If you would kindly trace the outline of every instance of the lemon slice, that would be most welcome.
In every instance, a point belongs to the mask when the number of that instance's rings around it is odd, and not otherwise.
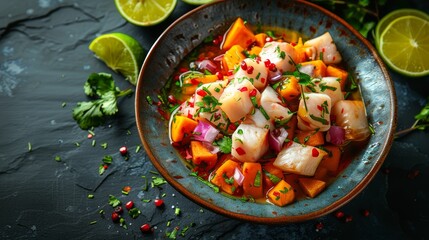
[[[177,3],[177,0],[115,0],[116,7],[122,16],[128,21],[136,25],[141,26],[151,26],[159,23],[166,19],[173,11]]]
[[[429,61],[427,61],[427,57],[429,54],[429,21],[415,16],[403,16],[393,21],[385,28],[380,37],[379,42],[379,52],[383,59],[391,68],[404,75],[415,77],[424,76],[429,74]]]
[[[105,62],[106,65],[113,70],[122,74],[131,84],[136,85],[140,67],[144,59],[144,51],[139,42],[130,36],[122,33],[107,33],[96,38],[90,43],[89,48],[100,59]]]
[[[429,21],[429,15],[424,12],[420,11],[421,10],[407,8],[403,8],[403,9],[394,10],[383,17],[378,23],[375,30],[375,43],[377,47],[379,44],[379,39],[381,35],[381,34],[390,23],[394,20],[400,17],[405,16],[414,16],[419,17],[425,19]]]
[[[215,1],[213,0],[182,0],[183,2],[193,5],[201,5]]]

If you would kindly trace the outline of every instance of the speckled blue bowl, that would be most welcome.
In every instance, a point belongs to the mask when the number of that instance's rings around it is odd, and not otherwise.
[[[166,180],[182,194],[204,207],[221,214],[242,220],[268,224],[304,221],[327,214],[344,205],[359,193],[370,182],[381,166],[390,148],[396,124],[396,102],[394,89],[385,67],[371,44],[343,20],[331,13],[313,4],[303,1],[295,1],[279,0],[275,1],[245,0],[217,2],[199,7],[178,19],[163,33],[150,50],[141,70],[137,86],[136,101],[136,120],[141,140],[153,164]],[[351,163],[327,189],[314,199],[303,199],[283,208],[268,204],[245,203],[227,198],[213,190],[190,175],[188,170],[180,159],[180,154],[169,144],[167,121],[162,119],[156,108],[148,104],[145,97],[149,96],[156,100],[157,94],[184,56],[196,47],[211,33],[218,34],[224,32],[231,23],[239,16],[253,24],[261,23],[265,25],[276,26],[301,32],[305,36],[312,37],[320,35],[327,31],[331,34],[349,70],[353,72],[358,80],[365,100],[369,122],[374,126],[375,132],[363,150],[352,159]]]

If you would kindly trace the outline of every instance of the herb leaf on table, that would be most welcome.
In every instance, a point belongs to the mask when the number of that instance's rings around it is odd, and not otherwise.
[[[101,125],[104,121],[106,116],[110,116],[118,113],[117,100],[120,97],[132,94],[133,90],[129,89],[125,90],[121,90],[116,86],[111,74],[103,73],[92,73],[88,78],[84,85],[84,91],[87,96],[93,98],[93,100],[84,102],[78,102],[76,107],[73,110],[73,117],[81,128],[85,130],[94,127]]]

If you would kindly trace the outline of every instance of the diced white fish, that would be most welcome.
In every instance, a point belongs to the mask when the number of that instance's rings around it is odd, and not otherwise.
[[[297,115],[298,117],[298,128],[301,130],[314,130],[319,129],[319,131],[325,131],[329,130],[330,126],[330,114],[332,106],[331,103],[331,99],[328,95],[320,93],[305,93],[303,98],[300,101]]]
[[[280,97],[277,93],[271,86],[267,86],[263,92],[261,94],[261,105],[272,121],[280,120],[282,121],[291,118],[293,114],[288,108],[282,105],[282,102]]]
[[[228,130],[229,120],[226,114],[219,108],[211,112],[199,112],[199,117],[202,118],[203,118],[210,122],[219,130],[227,132]]]
[[[328,95],[331,99],[331,104],[332,106],[339,101],[344,99],[344,95],[341,90],[341,86],[339,80],[339,78],[333,77],[324,77],[321,79],[317,79],[313,80],[313,83],[315,83],[314,90],[318,93],[322,93]]]
[[[254,102],[258,104],[260,100],[261,94],[253,85],[250,81],[244,78],[238,79],[233,79],[224,90],[222,94],[219,99],[220,104],[220,108],[226,113],[231,122],[235,122],[241,119],[251,112],[254,108]],[[252,103],[252,96],[255,100]]]
[[[234,75],[234,78],[246,78],[260,91],[264,89],[267,84],[268,80],[268,71],[264,63],[260,60],[249,58],[247,58],[242,61],[245,63],[245,67],[240,67]]]
[[[267,42],[262,49],[259,55],[263,63],[267,59],[271,62],[269,63],[275,64],[276,67],[280,72],[293,71],[296,69],[294,63],[297,63],[298,58],[298,54],[296,52],[295,48],[288,43],[284,42]]]
[[[177,114],[180,115],[186,116],[189,118],[194,118],[195,112],[196,114],[195,103],[195,95],[192,95],[191,97],[184,102],[178,107]]]
[[[336,125],[337,125],[345,129],[345,139],[353,141],[361,141],[367,139],[371,134],[363,101],[357,100],[341,100],[334,105],[332,109],[332,113],[334,117]]]
[[[285,172],[294,173],[306,176],[313,176],[320,162],[325,155],[328,153],[316,147],[311,146],[307,146],[293,142],[291,144],[286,146],[278,153],[277,157],[273,163],[273,165]]]
[[[261,128],[265,128],[272,129],[274,128],[274,126],[270,120],[270,118],[263,114],[262,111],[257,108],[256,108],[253,114],[249,114],[246,118],[244,122],[247,123],[249,123]]]
[[[329,32],[327,32],[323,34],[322,35],[312,39],[308,40],[304,43],[304,47],[309,47],[313,46],[317,49],[316,56],[317,59],[320,59],[321,54],[323,55],[322,59],[325,64],[333,64],[340,63],[342,59],[342,58]]]
[[[232,156],[240,161],[245,162],[256,162],[268,151],[269,147],[268,139],[269,129],[267,128],[263,128],[253,125],[254,124],[241,123],[234,132],[231,137],[232,141],[232,147],[231,152]]]

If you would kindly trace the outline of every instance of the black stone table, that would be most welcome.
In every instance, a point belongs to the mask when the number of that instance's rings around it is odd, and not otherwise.
[[[364,191],[341,209],[349,221],[339,220],[332,214],[306,222],[279,226],[258,225],[230,219],[211,212],[190,201],[167,184],[151,187],[151,179],[160,177],[150,162],[140,143],[135,123],[134,106],[134,96],[119,100],[119,114],[103,125],[94,129],[95,135],[89,140],[88,132],[80,129],[72,118],[72,110],[77,102],[86,100],[82,86],[91,72],[111,72],[120,89],[135,88],[118,75],[112,72],[88,50],[89,43],[98,35],[110,32],[123,32],[135,37],[147,51],[166,27],[177,18],[194,7],[179,0],[174,13],[160,25],[143,28],[127,23],[117,11],[113,1],[55,0],[11,1],[1,0],[0,7],[0,232],[0,239],[134,239],[142,238],[165,239],[167,233],[178,229],[177,239],[424,239],[429,239],[429,130],[416,132],[395,141],[382,169]],[[429,93],[429,78],[410,79],[391,72],[396,87],[398,103],[398,129],[409,127],[414,121],[413,117],[426,104]],[[109,195],[113,195],[124,204],[132,199],[142,213],[136,220],[125,214],[125,227],[111,221],[112,208],[108,203]],[[427,1],[397,1],[386,6],[385,12],[401,7],[412,7],[429,11]],[[113,156],[113,162],[103,175],[99,175],[98,169],[105,155]],[[138,228],[148,222],[154,229],[153,234],[143,235]],[[155,208],[153,200],[158,197],[165,200],[165,208]],[[118,149],[122,146],[128,146],[129,158],[123,158]],[[121,193],[124,186],[130,186],[131,190],[128,195]],[[181,210],[179,215],[174,214],[177,208]]]

